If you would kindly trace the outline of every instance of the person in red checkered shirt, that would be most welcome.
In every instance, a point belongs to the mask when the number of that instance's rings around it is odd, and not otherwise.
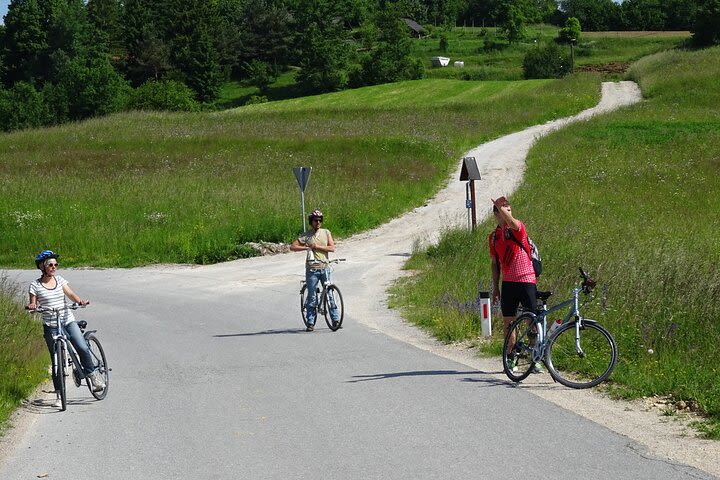
[[[493,288],[492,299],[493,304],[500,302],[504,326],[504,336],[506,336],[510,325],[516,315],[518,306],[522,305],[524,309],[535,312],[537,306],[536,291],[536,278],[529,252],[528,236],[524,224],[513,216],[511,206],[508,200],[504,196],[493,200],[493,212],[497,221],[497,227],[489,236]],[[510,349],[514,342],[510,342]],[[499,284],[502,276],[502,285]]]

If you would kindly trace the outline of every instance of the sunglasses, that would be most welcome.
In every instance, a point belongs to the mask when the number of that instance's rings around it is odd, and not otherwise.
[[[49,268],[57,268],[59,264],[57,263],[48,263],[46,266]]]

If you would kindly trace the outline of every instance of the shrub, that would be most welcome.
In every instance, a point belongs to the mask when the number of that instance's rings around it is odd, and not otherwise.
[[[552,78],[560,78],[571,72],[572,68],[570,56],[561,49],[558,45],[552,43],[542,47],[531,50],[525,57],[523,61],[523,74],[525,79]]]
[[[163,80],[159,81],[151,80],[146,82],[134,91],[128,104],[129,109],[144,110],[187,111],[199,111],[199,105],[194,98],[194,92],[182,82],[171,80]]]
[[[44,125],[47,120],[48,112],[42,96],[31,84],[24,82],[18,82],[10,89],[6,91],[0,90],[0,130],[8,131],[27,128],[34,128]]]

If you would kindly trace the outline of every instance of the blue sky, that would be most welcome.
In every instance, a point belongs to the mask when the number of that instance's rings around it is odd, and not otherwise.
[[[7,9],[10,2],[10,0],[0,0],[0,22],[2,21],[2,17],[7,13]]]

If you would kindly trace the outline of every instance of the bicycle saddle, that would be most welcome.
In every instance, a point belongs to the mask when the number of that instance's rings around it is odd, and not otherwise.
[[[81,321],[77,321],[77,324],[81,330],[82,331],[84,331],[86,329],[87,325],[87,321],[83,320],[79,320]]]
[[[536,294],[536,298],[545,301],[551,296],[552,296],[553,292],[551,291],[537,291]]]

